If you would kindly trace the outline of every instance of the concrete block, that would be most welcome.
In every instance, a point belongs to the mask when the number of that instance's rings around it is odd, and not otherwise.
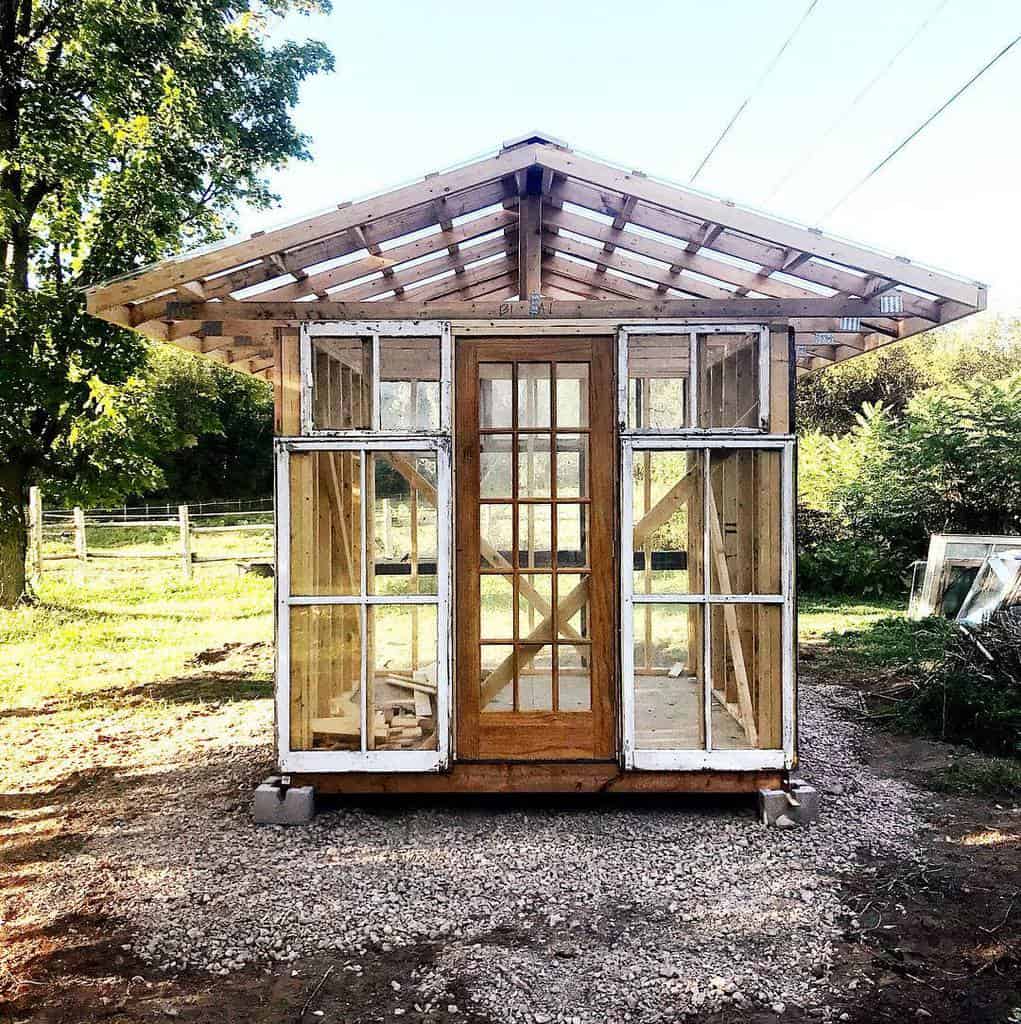
[[[801,780],[792,780],[789,789],[759,790],[759,805],[760,817],[764,825],[790,827],[795,824],[804,824],[818,819],[820,806],[818,790]]]
[[[294,825],[310,823],[314,814],[314,786],[282,787],[280,778],[275,776],[257,787],[253,803],[253,814],[255,822],[261,824]]]

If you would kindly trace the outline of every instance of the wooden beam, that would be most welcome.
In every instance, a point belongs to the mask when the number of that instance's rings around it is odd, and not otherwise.
[[[96,312],[184,284],[246,262],[359,226],[363,228],[388,216],[526,168],[536,164],[538,146],[515,148],[437,176],[267,233],[186,259],[164,264],[152,270],[91,290],[88,298],[89,312]]]
[[[542,217],[542,200],[540,195],[522,195],[518,208],[518,247],[519,295],[525,299],[534,294],[540,294],[542,289],[541,265]]]
[[[600,188],[606,188],[723,227],[853,268],[866,275],[880,275],[917,289],[975,306],[979,303],[979,285],[935,272],[904,259],[886,256],[856,244],[835,238],[683,189],[622,171],[574,153],[546,147],[538,147],[537,160],[540,165],[563,175],[580,179]]]
[[[270,322],[279,326],[319,320],[405,319],[426,318],[449,319],[562,319],[723,317],[749,321],[764,319],[799,317],[805,318],[853,316],[867,318],[878,314],[878,303],[850,298],[777,299],[773,298],[687,299],[665,297],[654,294],[646,301],[551,301],[542,303],[538,310],[530,314],[528,302],[494,303],[472,302],[429,305],[412,301],[330,301],[286,302],[232,301],[201,303],[167,302],[162,319],[172,320],[190,319]]]

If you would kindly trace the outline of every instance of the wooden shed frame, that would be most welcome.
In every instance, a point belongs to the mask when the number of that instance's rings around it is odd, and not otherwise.
[[[336,792],[557,791],[746,791],[781,783],[796,762],[793,382],[796,376],[982,310],[985,286],[581,154],[549,135],[533,134],[506,143],[494,154],[267,232],[185,255],[91,289],[87,306],[92,314],[274,383],[277,506],[277,749],[283,772]],[[635,610],[643,610],[647,638],[655,609],[684,609],[687,632],[673,666],[644,663],[654,696],[674,685],[697,710],[697,742],[636,729]],[[414,539],[409,564],[377,561],[376,477],[435,533],[435,558],[422,562]],[[409,666],[376,665],[377,616],[407,610],[415,623],[436,613],[427,680],[418,662],[419,627]],[[479,623],[485,586],[510,593],[510,609],[493,635]],[[497,498],[480,490],[482,449],[506,469]],[[480,535],[503,515],[512,525],[502,541]],[[643,480],[640,543],[634,488]],[[535,524],[549,521],[550,540],[538,542]]]

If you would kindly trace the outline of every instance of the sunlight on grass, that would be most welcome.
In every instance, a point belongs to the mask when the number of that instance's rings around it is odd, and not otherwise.
[[[799,638],[802,643],[817,643],[830,634],[841,634],[868,626],[883,618],[905,613],[906,603],[895,599],[875,599],[857,602],[846,598],[822,598],[807,596],[800,599],[798,615]]]

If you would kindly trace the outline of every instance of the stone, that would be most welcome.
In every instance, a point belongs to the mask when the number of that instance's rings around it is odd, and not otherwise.
[[[758,795],[760,818],[763,824],[784,827],[791,826],[779,824],[781,816],[787,819],[793,824],[806,824],[818,818],[820,809],[819,796],[817,789],[801,780],[791,780],[789,789],[778,789],[760,790]]]
[[[309,824],[314,816],[314,788],[310,786],[290,787],[282,788],[279,777],[272,777],[256,788],[253,804],[253,814],[255,822],[259,824],[288,825]]]

